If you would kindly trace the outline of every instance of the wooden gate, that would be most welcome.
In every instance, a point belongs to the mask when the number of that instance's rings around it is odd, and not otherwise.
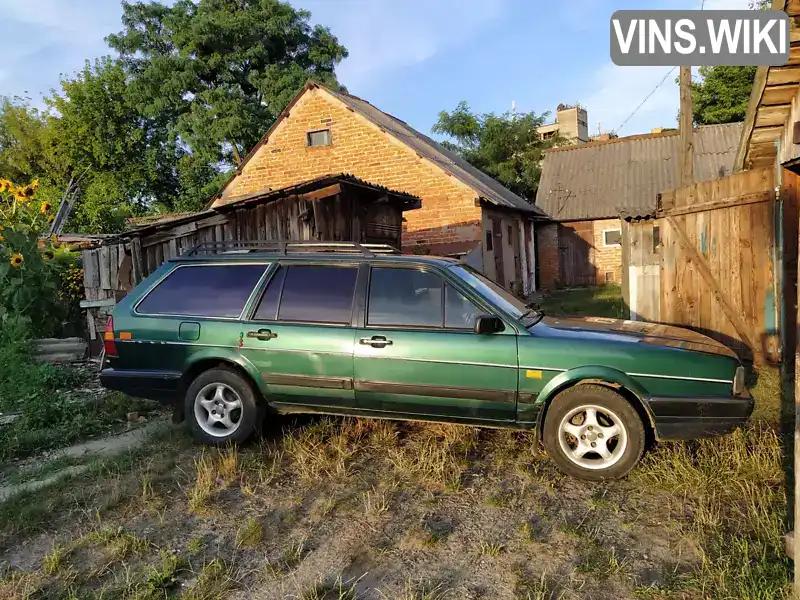
[[[774,169],[769,168],[742,172],[723,178],[704,182],[662,193],[657,221],[660,241],[660,292],[658,321],[691,327],[725,343],[746,357],[752,357],[758,362],[777,359],[779,350],[779,272],[776,268],[779,251],[775,233],[779,216],[777,211]]]

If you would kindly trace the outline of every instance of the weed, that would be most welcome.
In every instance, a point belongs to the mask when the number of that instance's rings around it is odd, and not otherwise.
[[[460,487],[461,477],[467,465],[467,453],[475,447],[477,433],[475,429],[454,425],[432,425],[422,431],[421,439],[412,439],[404,445],[389,449],[389,461],[400,474],[409,477],[430,488],[442,488],[454,491]]]
[[[195,463],[196,479],[195,484],[189,492],[189,508],[192,513],[202,514],[207,512],[209,502],[216,493],[217,488],[216,477],[216,472],[213,459],[209,456],[203,455]]]
[[[204,565],[196,581],[181,597],[185,600],[221,600],[227,597],[230,592],[235,589],[236,585],[235,576],[233,570],[218,559],[212,561]]]
[[[365,515],[375,517],[385,514],[389,509],[391,504],[391,492],[388,490],[379,490],[376,486],[362,494],[362,498]]]
[[[357,600],[356,582],[350,581],[344,581],[341,576],[332,581],[323,579],[318,581],[309,589],[298,596],[298,600]]]
[[[54,545],[52,549],[43,559],[42,570],[44,574],[49,576],[55,574],[62,566],[65,560],[70,555],[70,550],[64,546],[60,545]]]
[[[110,561],[119,561],[133,554],[141,555],[148,549],[149,545],[148,541],[138,537],[134,532],[127,532],[121,527],[115,528],[107,526],[100,529],[96,529],[90,532],[76,542],[77,547],[93,544],[103,546],[106,551],[106,559]]]
[[[31,573],[11,572],[0,580],[0,598],[11,600],[29,600],[40,591],[42,583],[42,575],[36,572]]]
[[[497,543],[492,543],[481,541],[479,547],[479,552],[482,556],[486,556],[495,557],[499,556],[504,549],[504,545]]]
[[[236,539],[236,543],[238,547],[251,547],[260,544],[263,538],[263,527],[257,519],[251,517],[247,519],[244,525],[237,530]]]
[[[547,579],[547,573],[543,572],[539,577],[531,578],[522,574],[518,574],[518,579],[514,596],[520,600],[559,600],[564,597],[564,593],[556,593],[552,588]]]
[[[160,554],[160,564],[154,566],[150,564],[146,567],[143,584],[137,587],[134,597],[135,600],[149,600],[159,598],[164,598],[169,590],[175,587],[178,583],[177,573],[185,566],[185,561],[171,552],[162,550]]]
[[[274,577],[278,578],[292,571],[298,566],[309,551],[305,539],[291,543],[283,552],[279,560],[275,562],[268,562],[265,566],[266,571]]]
[[[187,544],[187,552],[190,554],[198,554],[203,548],[205,544],[203,537],[198,536],[192,538]]]
[[[420,582],[407,581],[401,593],[390,598],[384,592],[379,591],[382,600],[445,600],[447,593],[440,584],[434,586],[420,581]]]
[[[587,573],[595,575],[599,579],[603,580],[613,575],[623,572],[627,567],[627,560],[620,558],[617,553],[616,548],[603,545],[595,541],[590,542],[587,550],[583,552],[579,559],[577,570],[580,573]]]
[[[299,430],[285,433],[283,442],[285,453],[302,479],[307,480],[317,480],[322,477],[345,477],[349,472],[349,465],[365,435],[364,429],[354,419],[344,419],[338,422],[327,418]]]

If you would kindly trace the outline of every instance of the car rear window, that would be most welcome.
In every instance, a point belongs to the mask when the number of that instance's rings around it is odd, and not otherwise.
[[[175,269],[151,291],[137,307],[136,311],[142,314],[232,318],[239,317],[252,291],[267,267],[263,265],[199,265],[197,266],[182,266]]]
[[[358,269],[355,267],[341,266],[294,265],[287,268],[278,310],[278,320],[287,321],[346,324],[351,322],[354,293]]]

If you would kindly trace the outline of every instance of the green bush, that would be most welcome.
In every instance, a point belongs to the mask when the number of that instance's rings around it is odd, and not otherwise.
[[[85,383],[86,373],[74,368],[33,363],[30,356],[30,322],[21,316],[7,317],[0,331],[0,388],[0,412],[19,414],[19,418],[11,424],[0,427],[0,461],[7,460],[66,445],[108,430],[112,425],[124,423],[127,413],[133,411],[145,414],[157,408],[157,404],[114,393],[102,393],[86,398],[73,391]]]

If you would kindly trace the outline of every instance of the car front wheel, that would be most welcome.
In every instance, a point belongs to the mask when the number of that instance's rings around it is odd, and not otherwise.
[[[257,402],[255,394],[250,384],[244,377],[234,370],[223,367],[217,367],[201,373],[188,388],[185,399],[185,413],[188,426],[194,438],[204,444],[220,446],[229,443],[244,443],[258,428],[263,417],[263,411]]]
[[[573,387],[557,395],[547,409],[543,432],[543,442],[548,453],[564,473],[582,479],[595,481],[622,478],[639,462],[645,447],[645,431],[641,418],[628,401],[613,390],[600,385],[585,384]]]

